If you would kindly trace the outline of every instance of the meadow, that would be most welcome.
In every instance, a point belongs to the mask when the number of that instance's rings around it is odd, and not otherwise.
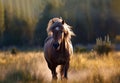
[[[0,54],[0,83],[50,83],[51,81],[51,73],[47,66],[46,61],[45,63],[44,55],[42,51],[21,51],[16,53],[18,54],[11,54],[11,52],[9,51],[1,51]],[[120,52],[112,52],[107,55],[101,56],[100,56],[94,52],[88,52],[86,53],[74,53],[73,57],[72,55],[71,57],[70,66],[68,74],[68,83],[120,83]],[[58,67],[57,70],[58,71],[59,71]],[[58,75],[59,77],[59,74]]]

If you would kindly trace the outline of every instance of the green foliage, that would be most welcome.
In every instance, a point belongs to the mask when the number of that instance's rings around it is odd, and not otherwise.
[[[0,1],[0,46],[2,44],[3,38],[4,26],[4,7],[1,0]]]
[[[113,44],[112,46],[111,42],[109,38],[109,35],[105,36],[105,38],[103,41],[102,38],[97,38],[96,40],[96,44],[94,48],[95,51],[99,54],[107,54],[111,51],[113,50]]]
[[[75,45],[74,48],[74,52],[79,53],[87,52],[88,51],[86,47],[78,45]]]
[[[33,34],[34,30],[31,30],[32,25],[31,27],[28,23],[28,21],[27,23],[24,19],[20,19],[16,16],[12,16],[14,17],[11,19],[9,19],[9,14],[8,16],[9,12],[7,11],[5,11],[5,30],[3,36],[4,34],[3,45],[8,45],[6,46],[13,45],[19,45],[17,46],[25,45],[29,45],[31,42],[33,38]]]
[[[63,17],[67,23],[74,27],[73,29],[76,35],[76,36],[73,40],[73,44],[82,43],[82,44],[95,43],[94,39],[95,41],[96,36],[104,36],[104,34],[110,34],[112,38],[110,39],[114,40],[114,37],[118,34],[120,34],[119,22],[113,16],[117,16],[115,15],[111,15],[115,13],[114,12],[113,10],[111,14],[111,10],[116,9],[119,10],[119,6],[115,4],[119,1],[103,0],[97,0],[99,1],[93,0],[34,0],[36,1],[30,0],[15,0],[17,1],[9,0],[0,0],[0,43],[2,46],[17,45],[23,46],[26,45],[37,45],[42,46],[44,45],[44,41],[47,35],[46,30],[47,25],[50,19],[54,17]],[[113,9],[112,9],[111,4],[113,4]],[[2,18],[2,22],[1,20]]]

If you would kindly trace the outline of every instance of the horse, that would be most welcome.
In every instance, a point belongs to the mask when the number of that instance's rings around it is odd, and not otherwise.
[[[74,36],[75,35],[71,28],[72,27],[65,23],[65,21],[61,18],[52,18],[48,23],[47,31],[48,35],[49,36],[45,39],[44,50],[44,57],[47,63],[48,67],[51,71],[52,75],[52,79],[55,80],[57,80],[57,77],[56,68],[59,64],[60,66],[60,73],[61,79],[66,79],[67,81],[68,76],[67,78],[67,74],[69,67],[70,57],[73,53],[73,47],[71,41],[71,36]]]

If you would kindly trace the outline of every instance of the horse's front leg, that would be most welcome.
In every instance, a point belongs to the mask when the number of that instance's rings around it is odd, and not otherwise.
[[[61,65],[60,73],[61,75],[61,79],[66,79],[67,81],[68,76],[67,78],[67,74],[69,67],[69,63],[68,61],[65,65]]]
[[[54,67],[51,69],[52,75],[52,83],[57,83],[57,78],[56,67]]]
[[[54,68],[52,68],[51,72],[52,70],[52,77],[55,81],[57,78],[56,67]]]
[[[57,80],[57,75],[56,70],[56,66],[51,65],[48,61],[48,66],[51,71],[52,75],[52,80]]]

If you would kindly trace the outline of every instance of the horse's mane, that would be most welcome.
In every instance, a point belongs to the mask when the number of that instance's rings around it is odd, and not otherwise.
[[[71,39],[71,36],[75,36],[74,32],[72,31],[72,27],[65,23],[63,25],[65,32],[65,38],[67,39]],[[52,18],[54,19],[50,19],[50,22],[49,20],[47,30],[48,36],[52,36],[51,25],[52,27],[53,23],[57,22],[61,22],[62,24],[63,19],[61,18]]]
[[[63,26],[65,29],[65,38],[70,39],[71,39],[71,36],[75,36],[74,32],[72,31],[72,27],[68,25],[67,25],[65,22]]]

